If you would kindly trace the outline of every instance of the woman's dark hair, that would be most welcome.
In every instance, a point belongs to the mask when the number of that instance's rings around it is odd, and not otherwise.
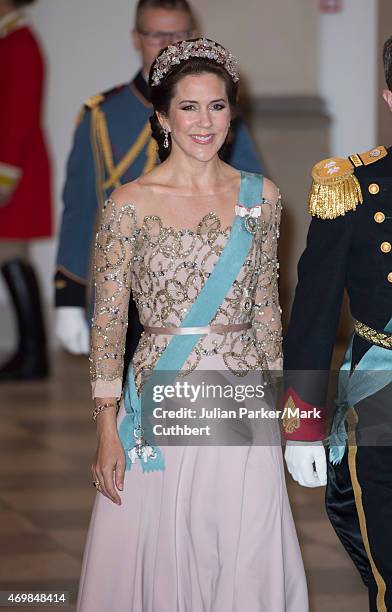
[[[12,5],[17,9],[21,8],[24,6],[31,5],[37,1],[35,0],[11,0]]]
[[[386,84],[387,82],[388,89],[392,91],[392,36],[384,43],[383,54],[384,69]]]
[[[171,139],[169,134],[169,147],[165,149],[164,144],[165,135],[157,116],[156,111],[165,116],[168,116],[171,101],[175,94],[175,89],[179,81],[186,76],[191,75],[208,74],[214,74],[221,78],[224,82],[232,116],[234,118],[237,112],[238,82],[234,82],[229,74],[223,66],[212,59],[206,58],[195,57],[183,61],[179,64],[175,64],[171,69],[162,79],[158,85],[151,86],[155,63],[151,67],[149,76],[150,96],[155,111],[150,120],[152,134],[158,145],[159,160],[164,161],[168,157],[171,151]],[[163,49],[158,57],[167,49]]]

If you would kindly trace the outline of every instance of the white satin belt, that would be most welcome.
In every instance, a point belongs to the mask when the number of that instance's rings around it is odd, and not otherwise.
[[[161,327],[145,326],[144,331],[149,334],[179,335],[192,335],[201,334],[205,335],[213,333],[218,333],[222,334],[232,332],[242,331],[251,328],[251,323],[231,324],[227,325],[221,324],[217,324],[208,326],[178,327],[173,326]]]

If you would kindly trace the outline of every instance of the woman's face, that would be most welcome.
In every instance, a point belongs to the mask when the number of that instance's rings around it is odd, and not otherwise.
[[[168,117],[160,117],[161,125],[171,132],[172,144],[172,150],[179,149],[187,155],[200,161],[208,161],[215,156],[225,141],[229,129],[231,117],[231,112],[223,79],[212,73],[185,76],[177,83],[175,94],[171,101]]]

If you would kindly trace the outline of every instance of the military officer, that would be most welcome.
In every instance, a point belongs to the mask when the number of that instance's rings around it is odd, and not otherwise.
[[[0,258],[1,270],[13,307],[18,338],[16,348],[11,357],[0,366],[0,381],[42,379],[48,376],[49,368],[44,315],[38,279],[31,261],[31,246],[34,240],[52,237],[51,188],[51,171],[45,135],[42,124],[42,114],[45,86],[45,63],[40,46],[24,8],[36,0],[0,0],[0,228]]]
[[[288,468],[294,479],[306,486],[318,486],[326,481],[325,453],[321,440],[325,437],[327,372],[330,365],[344,289],[348,292],[354,329],[340,372],[335,414],[328,442],[328,480],[326,502],[328,515],[340,539],[351,556],[368,588],[371,611],[392,610],[392,556],[389,549],[392,536],[392,438],[391,432],[392,380],[392,149],[379,146],[365,153],[351,155],[348,159],[331,158],[318,163],[313,169],[313,183],[309,199],[310,212],[313,217],[308,234],[307,245],[298,265],[298,280],[289,328],[284,345],[285,388],[285,408],[300,408],[302,412],[293,412],[283,423],[287,440],[286,457]],[[392,111],[392,36],[384,46],[385,75],[389,90],[384,91],[384,98]],[[302,418],[314,408],[320,408],[317,418]]]
[[[111,192],[121,184],[132,180],[151,169],[157,161],[156,145],[151,136],[149,120],[152,112],[146,79],[152,62],[160,49],[174,41],[192,37],[195,28],[193,15],[187,0],[139,0],[136,11],[135,29],[133,33],[134,46],[141,54],[143,62],[142,68],[131,82],[90,98],[84,105],[76,132],[67,170],[67,177],[64,192],[64,209],[61,228],[55,280],[57,315],[57,334],[65,348],[75,353],[88,353],[88,327],[85,319],[86,291],[93,234],[97,212]],[[243,170],[258,172],[262,169],[254,147],[243,122],[236,120],[225,153],[231,164]],[[126,363],[132,353],[141,333],[135,306],[131,299],[127,343]]]

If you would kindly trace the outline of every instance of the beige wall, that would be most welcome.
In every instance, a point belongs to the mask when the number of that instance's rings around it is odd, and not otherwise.
[[[319,18],[318,3],[313,0],[245,0],[241,3],[236,0],[198,0],[192,3],[197,10],[203,33],[227,46],[239,58],[242,75],[247,79],[250,93],[254,95],[310,95],[318,92],[319,44],[318,40],[319,28]]]
[[[377,55],[376,51],[377,41],[377,0],[344,0],[341,11],[334,14],[320,14],[320,92],[325,102],[327,111],[331,118],[331,156],[345,157],[355,152],[365,151],[377,145],[376,125],[377,103]]]

